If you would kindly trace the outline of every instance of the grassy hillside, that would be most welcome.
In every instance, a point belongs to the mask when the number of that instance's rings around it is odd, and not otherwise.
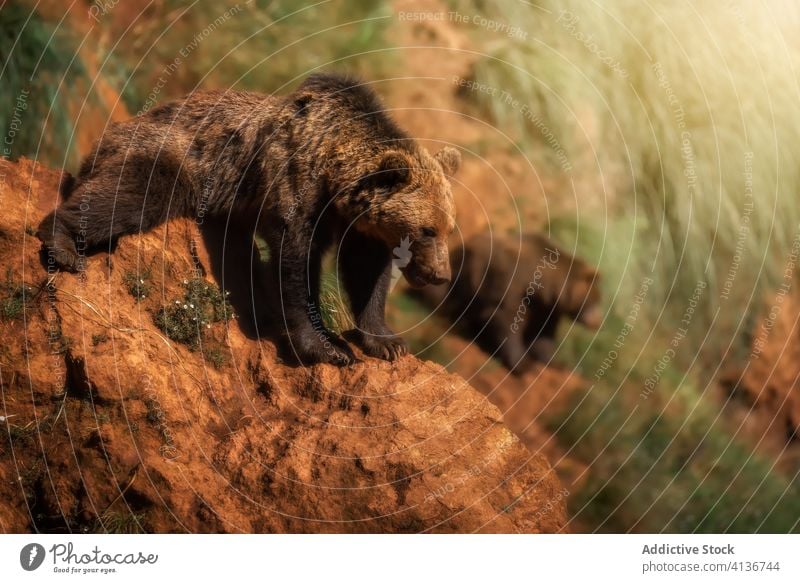
[[[117,71],[127,105],[134,112],[148,109],[159,102],[182,95],[196,87],[249,89],[267,92],[284,90],[315,70],[332,68],[376,73],[387,58],[373,52],[381,46],[382,34],[389,20],[388,5],[378,0],[361,0],[345,4],[340,0],[291,2],[283,0],[269,2],[261,0],[247,3],[230,0],[219,2],[200,1],[188,4],[174,0],[156,2],[140,13],[132,13],[128,19],[113,21],[113,40],[104,49],[110,57],[109,64],[124,64],[123,72]]]
[[[81,60],[76,53],[76,40],[69,30],[44,21],[39,14],[20,2],[7,2],[2,5],[2,17],[0,21],[0,100],[3,104],[0,114],[0,127],[3,133],[0,156],[15,159],[22,155],[38,158],[52,165],[58,166],[76,162],[71,143],[74,126],[67,87],[86,83],[86,74]]]
[[[719,406],[704,396],[716,375],[729,362],[747,366],[754,323],[770,310],[769,300],[780,285],[792,286],[800,232],[800,177],[796,154],[800,128],[797,118],[799,52],[795,35],[800,9],[790,2],[712,3],[618,0],[598,4],[570,1],[537,3],[538,8],[512,3],[452,2],[461,11],[477,10],[496,21],[515,23],[528,33],[526,39],[475,32],[473,38],[485,53],[474,68],[474,80],[520,98],[519,106],[485,91],[471,93],[472,101],[525,146],[533,159],[561,177],[562,190],[549,196],[575,202],[567,213],[548,217],[551,233],[564,244],[596,262],[604,273],[608,318],[596,336],[573,330],[560,355],[594,383],[591,392],[573,413],[552,423],[576,454],[590,462],[594,480],[577,510],[588,523],[604,529],[778,531],[797,530],[797,508],[784,512],[798,492],[797,481],[774,475],[769,461],[750,452],[714,412]]]

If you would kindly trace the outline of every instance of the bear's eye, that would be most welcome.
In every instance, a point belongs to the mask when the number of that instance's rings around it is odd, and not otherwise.
[[[431,227],[423,227],[421,231],[423,236],[426,237],[436,237],[437,235],[437,230]]]

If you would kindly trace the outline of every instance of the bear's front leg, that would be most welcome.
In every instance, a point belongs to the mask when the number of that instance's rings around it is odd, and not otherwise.
[[[351,364],[357,361],[353,352],[346,342],[327,329],[324,325],[319,305],[319,283],[321,264],[320,254],[315,251],[308,252],[308,246],[298,245],[294,247],[283,244],[272,257],[274,285],[278,292],[276,300],[279,304],[274,311],[277,318],[283,318],[279,325],[284,331],[288,350],[302,364],[329,363],[341,366]]]
[[[342,280],[350,301],[357,328],[350,333],[352,340],[362,348],[367,355],[393,361],[408,353],[408,346],[402,338],[394,334],[385,323],[385,304],[391,280],[391,251],[381,242],[373,240],[351,230],[345,237],[339,251],[339,263]]]

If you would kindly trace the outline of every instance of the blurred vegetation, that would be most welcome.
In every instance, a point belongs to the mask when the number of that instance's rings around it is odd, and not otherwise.
[[[540,3],[540,11],[521,3],[457,2],[465,10],[473,4],[498,21],[513,23],[528,33],[525,39],[476,32],[473,39],[486,54],[474,67],[475,80],[506,91],[523,102],[518,107],[479,91],[469,94],[488,114],[526,144],[532,156],[549,160],[549,166],[576,187],[577,208],[568,214],[578,228],[595,230],[602,239],[577,251],[595,255],[607,277],[607,288],[615,304],[628,306],[642,276],[655,276],[646,323],[671,336],[698,281],[709,284],[682,351],[685,366],[700,352],[714,361],[729,351],[740,358],[749,345],[741,333],[779,280],[800,222],[800,166],[796,162],[800,132],[795,105],[800,93],[794,73],[800,63],[799,46],[788,46],[800,21],[800,8],[787,2],[732,3],[724,9],[715,3],[619,0],[594,5],[571,0]],[[735,306],[742,319],[714,318],[726,306]],[[563,148],[571,169],[563,172],[553,152]],[[553,231],[568,247],[575,241]]]
[[[3,144],[3,156],[16,158],[22,155],[43,160],[48,164],[75,170],[78,161],[73,126],[85,93],[93,108],[101,105],[96,95],[101,80],[115,88],[132,115],[198,88],[234,88],[269,92],[289,89],[315,70],[334,69],[359,73],[376,72],[391,64],[391,57],[378,51],[391,10],[382,0],[324,1],[255,0],[251,2],[158,0],[139,6],[120,3],[96,10],[82,43],[67,19],[55,18],[45,21],[29,2],[14,0],[3,3],[0,21],[0,94],[6,106],[0,114],[4,137],[14,134],[11,145]],[[87,51],[100,66],[88,76],[83,59]]]
[[[6,272],[5,282],[0,283],[0,320],[22,320],[26,309],[34,296],[37,294],[38,290],[34,287],[15,280],[13,272],[10,267]]]
[[[248,3],[226,0],[217,2],[201,1],[189,4],[176,0],[157,0],[144,9],[129,29],[129,23],[120,23],[110,38],[115,39],[106,49],[114,58],[109,61],[110,71],[120,78],[126,65],[128,73],[122,84],[122,95],[130,111],[134,113],[197,88],[218,88],[249,89],[263,92],[286,91],[316,70],[332,69],[374,73],[387,64],[387,55],[373,52],[381,46],[382,35],[390,13],[389,6],[380,0],[361,0],[346,3],[342,0],[315,1],[258,0]]]
[[[566,247],[596,263],[603,273],[608,317],[596,335],[574,329],[562,345],[558,358],[575,366],[593,385],[570,414],[550,421],[559,438],[574,448],[573,454],[591,463],[588,489],[569,501],[584,523],[603,530],[781,532],[798,529],[798,481],[778,475],[766,458],[740,443],[714,411],[720,406],[703,391],[728,361],[743,366],[749,356],[751,334],[778,285],[796,281],[792,273],[783,281],[800,221],[797,102],[800,93],[795,74],[800,61],[795,31],[800,23],[800,9],[787,1],[714,3],[617,0],[596,4],[568,0],[538,3],[535,9],[523,3],[450,2],[462,11],[477,10],[496,21],[513,23],[528,33],[525,39],[476,32],[472,39],[485,55],[474,67],[474,79],[521,99],[518,106],[477,91],[469,94],[473,104],[518,139],[531,157],[561,177],[565,188],[574,189],[576,208],[548,219],[549,232]]]
[[[71,97],[66,88],[86,81],[87,77],[83,64],[76,52],[76,42],[68,28],[45,22],[40,15],[21,1],[3,2],[0,23],[0,102],[4,103],[0,111],[0,126],[3,132],[0,156],[13,159],[23,156],[40,159],[57,167],[76,162],[71,142],[74,129]]]

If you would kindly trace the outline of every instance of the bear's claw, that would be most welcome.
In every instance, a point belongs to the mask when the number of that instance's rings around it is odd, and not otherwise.
[[[308,338],[302,338],[290,342],[289,348],[300,364],[307,365],[322,363],[333,364],[339,366],[345,366],[360,362],[347,342],[327,331],[310,333]]]
[[[355,339],[356,342],[367,355],[389,361],[394,361],[409,353],[408,347],[404,340],[398,336],[378,336],[359,333]]]

